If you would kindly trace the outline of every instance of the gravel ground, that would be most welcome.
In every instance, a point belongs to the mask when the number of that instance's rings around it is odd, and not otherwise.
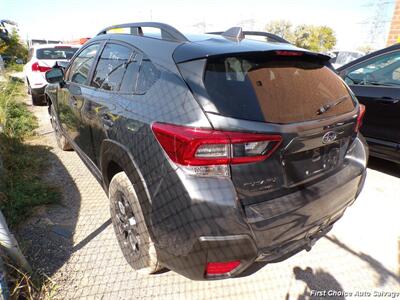
[[[151,276],[140,275],[131,270],[125,261],[116,241],[110,220],[108,200],[101,187],[74,152],[62,152],[57,147],[48,120],[46,107],[32,107],[42,124],[38,132],[42,134],[34,143],[48,146],[52,165],[47,178],[62,187],[63,197],[62,204],[38,208],[31,219],[19,227],[18,237],[34,267],[42,269],[58,284],[58,299],[282,299],[320,299],[324,294],[331,299],[379,299],[379,292],[400,292],[399,262],[400,210],[400,167],[378,159],[371,160],[365,187],[360,197],[335,226],[328,237],[321,239],[310,252],[303,252],[281,263],[268,265],[257,273],[245,278],[208,282],[191,281],[171,271]]]

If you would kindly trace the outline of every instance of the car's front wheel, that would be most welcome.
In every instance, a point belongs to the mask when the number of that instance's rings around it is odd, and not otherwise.
[[[62,150],[64,151],[71,150],[72,148],[70,144],[65,137],[62,132],[59,123],[58,123],[55,111],[53,105],[51,105],[49,109],[50,115],[50,121],[55,134],[56,139],[58,147]]]
[[[110,209],[113,226],[121,249],[124,256],[128,263],[137,271],[143,274],[150,274],[158,271],[162,268],[157,257],[155,246],[149,234],[137,195],[134,187],[127,176],[125,172],[120,172],[113,177],[110,184],[109,189]]]
[[[31,95],[32,101],[32,105],[35,106],[39,106],[43,104],[42,97],[43,96],[32,94]]]

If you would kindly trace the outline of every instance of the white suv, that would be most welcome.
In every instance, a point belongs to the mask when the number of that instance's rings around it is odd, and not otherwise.
[[[26,83],[28,88],[28,92],[32,97],[32,105],[38,105],[44,102],[44,91],[47,84],[45,77],[45,72],[52,68],[57,61],[69,61],[72,57],[79,47],[75,45],[57,44],[43,44],[39,45],[36,45],[29,49],[28,57],[28,61],[24,68],[24,72]]]

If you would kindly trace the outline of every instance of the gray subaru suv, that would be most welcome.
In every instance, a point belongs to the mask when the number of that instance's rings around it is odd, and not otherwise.
[[[154,22],[124,24],[107,28],[91,39],[76,53],[67,66],[57,66],[45,74],[49,83],[46,93],[51,119],[59,146],[63,149],[74,149],[101,184],[109,197],[112,221],[119,244],[127,261],[138,272],[153,273],[163,268],[171,269],[191,279],[204,280],[245,276],[253,273],[267,264],[283,260],[302,250],[309,250],[318,239],[326,234],[358,196],[364,184],[368,151],[363,138],[359,133],[364,110],[348,87],[332,70],[327,56],[298,48],[270,34],[244,31],[235,27],[221,33],[194,35],[184,35],[169,25]]]

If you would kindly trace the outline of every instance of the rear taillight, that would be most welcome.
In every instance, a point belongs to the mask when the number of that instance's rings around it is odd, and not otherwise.
[[[277,135],[271,135],[202,129],[159,123],[153,123],[152,129],[158,141],[172,161],[184,167],[190,167],[191,173],[199,175],[229,175],[228,168],[221,167],[231,164],[236,164],[251,163],[261,161],[267,158],[274,152],[281,142],[281,136]]]
[[[208,262],[206,266],[205,272],[205,276],[214,276],[223,275],[231,272],[235,269],[240,265],[240,261],[238,259],[237,261],[219,262]]]
[[[45,72],[51,69],[51,67],[45,66],[40,66],[38,62],[34,62],[36,63],[33,63],[31,67],[33,72]]]
[[[364,117],[366,109],[364,105],[363,104],[359,104],[359,114],[358,112],[357,120],[355,128],[354,127],[355,132],[358,132],[362,126],[363,117]]]

